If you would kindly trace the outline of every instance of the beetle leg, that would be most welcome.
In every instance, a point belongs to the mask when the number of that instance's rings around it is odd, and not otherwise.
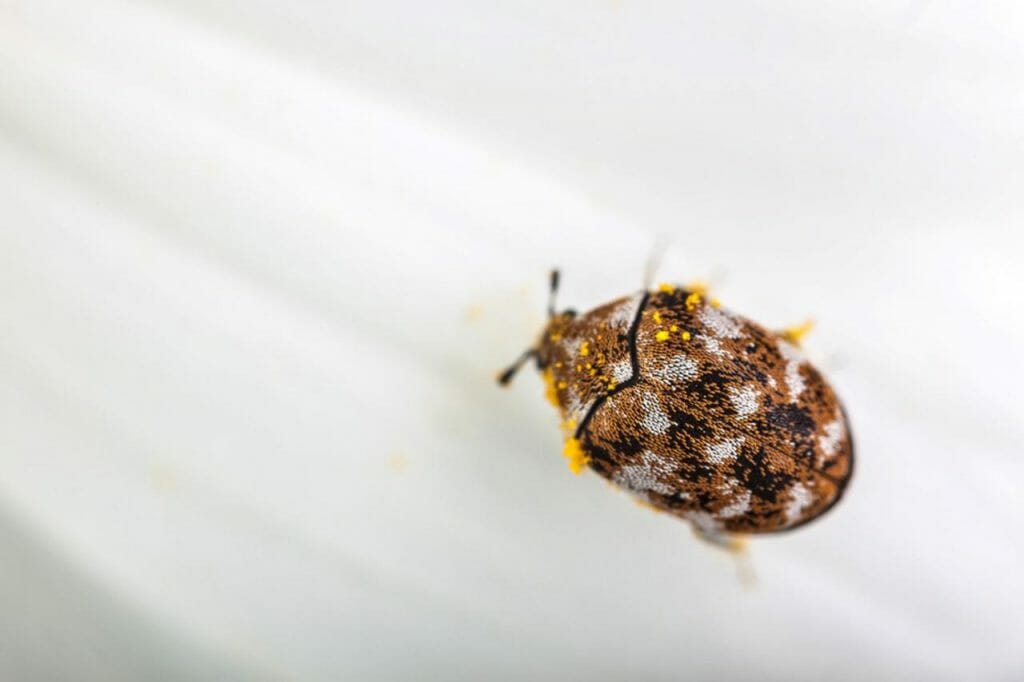
[[[733,534],[723,530],[714,530],[693,525],[694,534],[703,541],[734,554],[739,554],[745,551],[747,544],[747,540],[745,536]]]
[[[729,533],[725,531],[702,528],[694,525],[693,529],[696,536],[706,542],[729,553],[734,560],[739,581],[745,588],[751,589],[755,587],[757,582],[756,574],[750,557],[749,546],[747,536]]]

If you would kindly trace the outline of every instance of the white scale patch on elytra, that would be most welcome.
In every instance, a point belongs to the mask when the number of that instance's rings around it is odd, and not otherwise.
[[[644,410],[644,415],[640,423],[645,428],[652,433],[657,434],[662,434],[672,426],[672,422],[664,412],[657,396],[651,392],[646,392],[642,394],[641,403]]]
[[[759,404],[760,391],[748,385],[741,387],[730,387],[730,399],[737,414],[738,419],[744,419],[757,411]]]
[[[711,463],[718,464],[733,460],[737,457],[740,447],[744,441],[743,437],[728,439],[718,443],[709,444],[705,448],[705,455]]]
[[[728,353],[722,349],[718,339],[708,336],[701,336],[700,338],[708,352],[719,358],[723,358],[728,357]]]
[[[803,482],[798,482],[789,489],[790,499],[785,510],[786,522],[787,526],[795,523],[799,520],[802,513],[812,502],[811,493]]]
[[[800,372],[800,366],[805,360],[804,356],[796,347],[782,339],[778,339],[778,347],[781,353],[787,362],[785,370],[785,381],[790,394],[791,402],[796,402],[801,392],[805,389],[806,385],[805,381]]]
[[[739,337],[741,328],[739,322],[728,313],[718,308],[710,306],[704,306],[701,311],[700,318],[701,322],[716,336],[720,338],[725,338],[734,339]]]
[[[838,452],[839,445],[845,434],[845,428],[843,422],[842,415],[837,411],[835,420],[829,423],[824,426],[824,433],[818,437],[818,443],[826,458],[831,458]]]
[[[643,293],[638,293],[615,308],[610,314],[608,318],[609,325],[614,327],[629,328],[636,317],[639,305],[643,297]]]
[[[615,475],[613,479],[614,483],[636,494],[644,494],[650,492],[662,494],[671,494],[674,489],[670,486],[659,481],[657,476],[669,473],[670,469],[661,458],[649,450],[642,452],[639,462],[622,467]]]
[[[632,377],[632,366],[631,361],[627,359],[611,365],[609,371],[609,375],[618,385],[628,380]]]
[[[718,518],[731,518],[742,515],[750,508],[751,492],[748,490],[743,490],[736,500],[728,506],[724,507],[717,512]],[[738,480],[734,482],[738,485]]]
[[[698,367],[697,362],[682,354],[678,354],[656,369],[652,370],[653,376],[669,384],[687,381],[696,378],[698,374]]]

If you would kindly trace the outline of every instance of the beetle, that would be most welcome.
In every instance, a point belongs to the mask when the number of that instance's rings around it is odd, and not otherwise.
[[[798,340],[810,325],[777,332],[723,308],[701,285],[681,286],[666,284],[619,298],[580,315],[573,310],[556,311],[559,271],[551,272],[547,323],[540,336],[497,380],[507,386],[521,367],[532,359],[543,378],[547,398],[560,411],[565,439],[564,454],[574,474],[588,468],[635,496],[639,502],[689,521],[697,535],[720,546],[732,547],[736,534],[761,534],[793,529],[821,516],[840,501],[853,472],[853,443],[846,414],[832,387],[801,353]]]

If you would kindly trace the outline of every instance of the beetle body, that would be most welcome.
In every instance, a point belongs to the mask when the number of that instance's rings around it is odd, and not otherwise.
[[[570,467],[577,471],[586,466],[653,507],[690,521],[701,536],[718,542],[730,533],[764,533],[794,528],[816,518],[838,502],[852,473],[853,449],[846,417],[835,393],[818,371],[807,362],[794,340],[722,308],[699,289],[662,285],[658,290],[638,292],[579,315],[553,312],[536,346],[529,351],[545,379],[548,397],[561,412]]]

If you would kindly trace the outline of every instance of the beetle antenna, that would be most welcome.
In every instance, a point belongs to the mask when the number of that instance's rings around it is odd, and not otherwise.
[[[507,386],[511,381],[515,375],[528,360],[532,358],[536,358],[536,352],[533,348],[525,350],[516,361],[500,374],[498,378],[498,383],[502,386]]]
[[[550,276],[548,311],[549,318],[553,318],[556,314],[555,305],[555,301],[560,281],[560,271],[556,268],[551,271]]]

